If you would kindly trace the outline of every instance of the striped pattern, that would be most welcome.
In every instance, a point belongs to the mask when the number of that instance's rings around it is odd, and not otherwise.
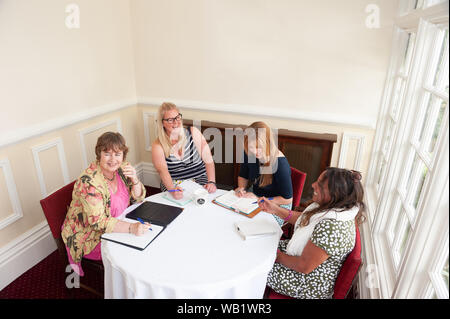
[[[171,176],[172,180],[181,180],[194,179],[197,183],[201,185],[205,185],[208,181],[206,173],[206,168],[204,163],[199,154],[195,145],[189,127],[187,130],[185,127],[186,138],[187,136],[187,142],[184,151],[183,157],[181,160],[172,155],[168,156],[170,157],[166,159],[168,170]],[[163,183],[161,182],[160,186],[162,191],[166,191],[167,189]]]

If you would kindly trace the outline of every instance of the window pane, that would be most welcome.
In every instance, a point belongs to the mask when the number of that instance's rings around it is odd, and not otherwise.
[[[396,80],[395,86],[394,86],[392,95],[391,106],[391,116],[395,119],[399,118],[398,117],[399,110],[401,106],[403,100],[403,96],[406,86],[406,81],[399,77]]]
[[[402,219],[404,219],[404,225],[403,225],[401,234],[402,238],[401,242],[400,251],[401,256],[403,257],[411,230],[411,225],[407,219],[406,216],[406,214],[403,210],[402,213]]]
[[[387,125],[385,133],[385,137],[383,143],[382,151],[386,157],[388,154],[392,138],[394,123],[391,119],[388,119],[387,122],[386,126]]]
[[[428,168],[422,163],[421,164],[421,169],[420,167],[421,173],[419,177],[419,181],[414,198],[413,203],[414,208],[418,209],[417,208],[417,205],[419,201],[423,186],[426,176],[428,172]]]
[[[420,123],[420,134],[418,140],[421,142],[424,136],[426,124],[430,115],[431,111],[432,111],[432,107],[435,102],[436,97],[434,96],[433,96],[427,92],[426,94],[425,92],[426,109],[424,114],[422,118],[423,119]]]
[[[402,57],[402,62],[399,70],[401,74],[407,76],[409,72],[410,62],[411,62],[412,54],[414,48],[415,38],[415,34],[413,33],[408,33],[407,37],[407,41],[405,49],[404,54]]]
[[[396,230],[399,228],[400,222],[400,210],[401,206],[400,199],[398,195],[397,194],[395,198],[392,202],[391,209],[391,221],[392,221],[389,226],[388,233],[389,242],[391,246],[393,246],[395,237]]]
[[[447,256],[447,259],[446,264],[445,264],[441,274],[446,285],[448,291],[449,287],[449,259]]]
[[[420,160],[420,159],[417,153],[416,155],[415,153],[413,162],[409,164],[407,170],[408,174],[408,178],[406,182],[405,187],[406,191],[409,192],[413,181],[414,169],[418,164]]]
[[[448,91],[448,76],[444,76],[448,68],[448,29],[441,32],[445,32],[441,46],[439,51],[438,62],[436,66],[436,70],[434,71],[434,75],[433,86],[440,90],[444,90],[445,86],[447,87],[447,93]]]
[[[439,135],[442,123],[443,118],[447,108],[447,103],[446,101],[442,101],[437,119],[435,124],[434,127],[433,133],[428,150],[431,153],[433,153],[435,148],[436,143]],[[448,83],[447,85],[447,90],[448,88]]]

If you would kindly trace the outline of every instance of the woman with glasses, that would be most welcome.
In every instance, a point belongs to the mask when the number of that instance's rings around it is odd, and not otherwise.
[[[161,180],[160,186],[162,191],[171,190],[177,190],[169,193],[176,199],[180,199],[184,196],[181,188],[177,186],[177,182],[183,180],[192,179],[199,184],[203,186],[210,194],[216,191],[215,177],[215,168],[210,149],[202,133],[196,127],[183,128],[182,115],[176,105],[172,103],[165,102],[159,108],[158,112],[157,125],[158,137],[152,145],[152,157],[153,163],[160,176]]]

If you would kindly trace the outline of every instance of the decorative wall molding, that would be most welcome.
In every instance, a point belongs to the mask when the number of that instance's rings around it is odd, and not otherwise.
[[[150,131],[149,124],[150,124],[149,119],[153,118],[155,120],[153,120],[155,136],[157,136],[157,129],[156,124],[155,122],[157,117],[157,113],[153,112],[143,111],[144,131],[145,143],[145,147],[146,151],[151,151],[151,144],[152,144]]]
[[[85,142],[85,135],[89,134],[102,128],[105,127],[115,124],[117,128],[117,131],[122,134],[122,126],[121,119],[119,118],[115,118],[110,120],[96,124],[92,126],[79,130],[79,135],[81,147],[82,157],[84,167],[88,166],[87,152]]]
[[[19,219],[23,217],[23,213],[18,194],[15,182],[10,164],[8,158],[0,159],[0,169],[2,169],[6,183],[9,196],[11,204],[13,211],[13,213],[0,221],[0,230],[13,223]]]
[[[265,106],[249,105],[227,104],[201,101],[181,100],[172,98],[150,97],[138,97],[138,104],[145,105],[159,106],[165,101],[169,101],[176,104],[178,107],[217,112],[232,113],[247,115],[254,115],[259,117],[263,116],[322,123],[333,125],[345,125],[374,130],[376,125],[376,118],[364,116],[354,116],[350,117],[345,114],[337,113],[309,112],[305,112],[293,110],[287,110],[283,109],[278,106]]]
[[[365,135],[353,133],[345,133],[344,131],[341,143],[341,147],[339,156],[338,167],[344,168],[345,164],[347,160],[347,156],[349,145],[350,140],[357,140],[357,148],[355,153],[354,166],[350,169],[359,170],[360,168],[364,149],[365,139]]]
[[[102,115],[132,106],[137,105],[137,100],[133,98],[131,99],[122,100],[96,107],[93,107],[78,113],[71,113],[64,116],[41,123],[36,124],[9,132],[2,133],[0,136],[0,148],[12,144],[20,142],[20,141],[39,136],[52,131],[59,129]]]
[[[144,185],[159,188],[160,186],[160,182],[161,180],[159,174],[155,168],[154,167],[152,163],[146,162],[142,162],[136,165],[136,167],[137,175]]]
[[[34,227],[10,242],[5,246],[0,249],[0,273],[2,274],[0,277],[0,291],[25,272],[31,268],[46,257],[56,249],[56,244],[52,236],[48,223],[44,221]]]
[[[68,167],[65,155],[63,143],[62,138],[58,138],[50,142],[40,145],[32,147],[32,151],[35,164],[36,171],[37,173],[40,186],[42,198],[44,198],[49,195],[49,190],[46,189],[45,178],[41,166],[39,155],[40,152],[47,150],[56,146],[63,176],[64,186],[70,182],[69,178]]]

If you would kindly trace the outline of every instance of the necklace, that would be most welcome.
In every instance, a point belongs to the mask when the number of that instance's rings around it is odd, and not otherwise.
[[[107,177],[104,175],[105,178],[111,182],[114,181],[115,177],[115,173],[111,179]]]

